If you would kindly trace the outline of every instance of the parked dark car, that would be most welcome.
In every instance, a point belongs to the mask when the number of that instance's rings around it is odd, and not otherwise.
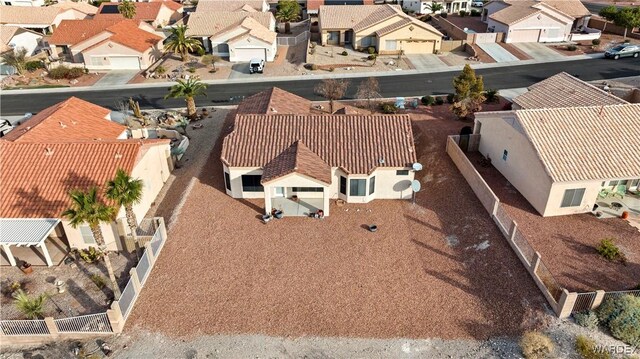
[[[604,53],[605,58],[609,58],[618,59],[622,57],[632,57],[637,58],[640,54],[640,46],[636,45],[628,44],[619,45],[612,48],[608,50]]]

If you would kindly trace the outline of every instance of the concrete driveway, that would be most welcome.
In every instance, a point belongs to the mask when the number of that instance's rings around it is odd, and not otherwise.
[[[519,59],[497,43],[482,43],[477,45],[483,50],[497,62],[499,63],[504,62],[510,62],[519,61]]]
[[[121,85],[126,85],[134,76],[140,72],[139,70],[113,70],[108,72],[92,86],[97,87],[114,86]]]
[[[444,69],[448,67],[448,65],[439,59],[437,55],[431,54],[408,54],[404,56],[406,56],[414,66],[416,70],[423,71],[438,69]]]
[[[545,45],[540,43],[513,43],[512,45],[516,46],[519,49],[530,56],[535,60],[542,61],[554,61],[561,60],[565,59],[565,56],[557,52]]]
[[[233,64],[231,70],[230,74],[228,78],[231,79],[245,78],[249,78],[251,75],[249,72],[249,63],[235,63],[237,64]]]

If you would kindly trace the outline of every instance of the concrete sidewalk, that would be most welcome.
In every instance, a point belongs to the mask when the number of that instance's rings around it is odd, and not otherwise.
[[[458,72],[462,70],[464,66],[459,65],[445,68],[439,68],[419,70],[390,71],[386,72],[340,73],[328,73],[320,75],[308,74],[304,75],[273,77],[264,77],[214,80],[208,80],[203,82],[210,85],[227,84],[239,84],[269,82],[276,82],[318,80],[329,78],[352,78],[383,77],[403,75],[422,74],[453,72]],[[93,91],[116,90],[125,88],[130,89],[160,88],[173,86],[176,82],[157,82],[153,83],[144,83],[112,86],[96,87],[74,87],[20,90],[3,91],[3,95],[11,95],[39,93],[56,93]],[[604,54],[587,54],[589,55],[570,56],[564,57],[561,61],[551,60],[547,61],[533,60],[525,60],[516,62],[504,63],[472,64],[471,67],[475,69],[480,69],[506,67],[516,67],[526,65],[547,63],[554,62],[565,62],[589,59],[602,58]]]

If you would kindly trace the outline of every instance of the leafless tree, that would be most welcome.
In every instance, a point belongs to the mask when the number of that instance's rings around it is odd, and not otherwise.
[[[374,111],[372,99],[379,98],[381,97],[379,83],[376,78],[370,76],[369,78],[361,82],[357,89],[356,98],[366,100],[366,106],[370,111]]]
[[[326,79],[317,84],[314,88],[314,92],[325,99],[329,100],[330,104],[330,110],[332,114],[334,111],[334,101],[341,99],[345,96],[347,89],[349,85],[349,81],[345,80],[330,79]]]

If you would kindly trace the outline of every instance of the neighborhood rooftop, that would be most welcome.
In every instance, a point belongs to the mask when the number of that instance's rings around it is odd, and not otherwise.
[[[41,111],[27,120],[3,137],[1,142],[5,141],[26,142],[64,142],[76,140],[107,139],[117,139],[127,128],[107,119],[111,111],[105,108],[71,96],[69,99],[49,107]]]
[[[52,24],[59,13],[64,10],[60,8],[48,6],[47,7],[15,6],[2,6],[2,11],[0,11],[0,23],[5,24],[18,24],[26,26],[33,25],[44,25],[48,26]]]
[[[61,214],[70,205],[68,191],[75,189],[85,190],[90,187],[103,185],[114,176],[118,169],[122,169],[129,173],[145,152],[148,146],[168,145],[170,140],[111,140],[107,141],[89,141],[70,143],[14,143],[0,140],[0,163],[2,167],[0,174],[0,198],[0,218],[59,218]]]
[[[556,108],[626,104],[627,102],[571,75],[565,72],[563,72],[548,78],[529,87],[527,92],[514,98],[513,102],[524,109],[543,108]]]
[[[399,5],[335,5],[331,6],[323,5],[319,7],[320,19],[323,28],[327,29],[350,28],[356,29],[365,28],[400,13],[403,13]]]
[[[135,14],[133,20],[152,21],[155,21],[163,6],[165,6],[174,12],[182,8],[182,5],[173,1],[154,1],[150,2],[133,2],[136,8]],[[117,3],[107,2],[103,2],[98,9],[95,19],[103,19],[107,18],[125,19],[119,12]]]
[[[549,176],[556,182],[636,178],[640,177],[640,137],[638,133],[640,126],[640,104],[624,104],[622,105],[545,109],[516,110],[514,114],[544,165]]]
[[[218,11],[222,12],[243,11],[247,12],[262,11],[264,2],[259,0],[249,0],[245,1],[229,0],[202,0],[197,3],[196,11]]]
[[[233,132],[224,139],[221,159],[226,165],[236,167],[264,167],[298,140],[330,166],[340,168],[350,174],[368,174],[379,167],[389,167],[394,168],[411,166],[416,160],[410,117],[406,115],[293,115],[272,114],[268,115],[237,115]]]
[[[311,101],[276,87],[262,91],[245,99],[238,106],[236,112],[239,114],[304,114],[309,113],[311,106]]]
[[[272,20],[273,16],[270,12],[196,12],[189,15],[188,22],[187,36],[214,36],[235,28],[239,27],[247,17],[254,19],[268,31]]]
[[[490,19],[509,25],[513,24],[539,12],[545,7],[553,9],[570,17],[580,17],[590,15],[590,13],[579,0],[543,0],[539,1],[531,0],[506,0],[505,3],[510,5],[490,15]]]

